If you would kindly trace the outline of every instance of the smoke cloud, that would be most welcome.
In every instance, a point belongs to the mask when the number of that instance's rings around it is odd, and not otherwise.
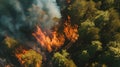
[[[37,4],[39,7],[47,12],[50,17],[51,15],[51,18],[57,17],[58,18],[62,17],[61,16],[59,8],[57,5],[56,0],[37,0],[37,2],[36,0]]]
[[[31,18],[35,18],[30,21],[34,21],[31,23],[41,23],[39,24],[43,26],[40,26],[47,29],[49,29],[55,25],[58,24],[59,21],[57,20],[62,17],[61,16],[59,8],[57,5],[56,0],[37,0],[33,3],[36,3],[36,5],[33,5],[33,6],[30,10],[31,13],[30,14]]]
[[[38,25],[42,27],[42,29],[46,29],[49,30],[55,25],[59,24],[59,20],[61,17],[60,11],[58,6],[57,5],[56,0],[0,0],[0,37],[3,36],[7,36],[5,35],[13,37],[21,41],[25,41],[25,40],[29,41],[31,39],[28,37],[26,37],[30,35],[31,36],[32,31],[34,31],[35,26]],[[31,3],[26,6],[22,3],[30,2],[29,1],[33,2]],[[29,11],[26,11],[27,10]]]
[[[37,51],[41,53],[41,50],[44,50],[44,48],[40,48],[42,47],[38,45],[40,44],[37,44],[35,39],[34,39],[32,34],[35,30],[36,29],[36,25],[40,26],[42,29],[43,30],[47,30],[51,31],[51,28],[56,25],[59,24],[59,20],[61,17],[60,11],[58,6],[57,5],[56,0],[0,0],[0,42],[3,41],[4,37],[8,36],[13,38],[17,40],[17,41],[21,43],[19,44],[25,45],[31,48],[32,48]],[[28,3],[27,5],[25,4]]]

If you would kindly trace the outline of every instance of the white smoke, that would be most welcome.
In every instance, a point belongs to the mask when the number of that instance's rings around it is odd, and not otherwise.
[[[59,6],[57,6],[56,0],[35,0],[31,1],[34,3],[28,4],[29,6],[24,6],[25,3],[26,5],[28,1],[29,3],[29,0],[0,0],[0,8],[1,6],[0,11],[0,35],[4,36],[5,35],[9,35],[19,39],[21,38],[18,38],[22,36],[23,38],[21,39],[25,39],[28,38],[24,36],[25,33],[25,36],[27,31],[28,32],[32,30],[33,31],[32,27],[33,28],[35,28],[36,24],[40,25],[43,29],[45,28],[50,30],[53,26],[59,24],[59,19],[61,18],[60,9],[59,11]],[[38,6],[37,7],[39,10],[34,9],[32,5]],[[29,12],[24,11],[27,10],[27,9],[32,9],[32,10],[30,13],[29,10],[27,11]],[[32,33],[27,33],[27,34],[31,34]],[[22,9],[25,7],[26,9]],[[31,18],[28,18],[29,17]]]
[[[17,0],[1,0],[1,3],[0,8],[1,6],[0,10],[1,14],[0,12],[0,32],[1,30],[0,35],[4,35],[2,36],[7,35],[15,34],[16,30],[18,30],[20,26],[20,25],[24,24],[23,23],[19,21],[24,21],[25,19],[24,11],[23,10],[19,1]]]
[[[23,12],[22,8],[18,0],[9,0],[10,4],[12,5],[15,10],[16,8],[16,11]]]
[[[37,0],[37,2],[36,0],[37,4],[41,9],[46,10],[51,17],[51,18],[58,17],[56,18],[61,18],[61,16],[59,8],[57,5],[56,0]]]
[[[49,29],[53,27],[54,25],[58,24],[59,21],[55,21],[56,18],[56,20],[61,18],[61,16],[59,8],[57,5],[56,0],[37,0],[35,1],[37,8],[38,9],[34,9],[35,7],[34,8],[35,4],[32,8],[33,8],[31,13],[30,13],[32,17],[33,18],[35,18],[31,20],[35,22],[31,22],[33,23],[37,23],[36,22],[41,24],[41,26],[43,26],[45,28]],[[39,19],[39,23],[38,21]]]
[[[58,6],[57,5],[56,0],[4,0],[0,0],[0,42],[3,41],[3,40],[2,36],[3,37],[7,35],[7,36],[12,37],[16,39],[21,44],[31,47],[36,46],[33,44],[37,44],[35,39],[33,38],[32,34],[34,30],[34,29],[36,26],[36,24],[41,26],[41,27],[44,31],[45,29],[49,30],[55,25],[59,24],[59,20],[61,17],[60,11]],[[35,49],[35,50],[39,50],[40,52],[38,45],[37,45]],[[30,2],[31,1],[34,3],[28,3],[26,2]],[[23,5],[25,4],[29,4],[27,6]],[[28,11],[25,10],[29,9],[28,10]],[[2,37],[2,40],[1,39]]]

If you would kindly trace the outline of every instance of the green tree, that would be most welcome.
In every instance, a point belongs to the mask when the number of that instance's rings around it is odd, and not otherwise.
[[[92,41],[91,45],[88,46],[88,52],[90,56],[94,56],[96,52],[101,51],[102,51],[102,43],[99,41]]]
[[[107,9],[114,7],[113,4],[114,6],[114,0],[101,0],[102,3],[101,8],[101,9],[105,10],[109,10]]]
[[[33,50],[29,50],[27,53],[23,54],[22,55],[21,59],[22,59],[23,62],[24,60],[24,65],[23,63],[24,67],[41,67],[42,63],[42,56],[38,53]]]
[[[81,23],[81,25],[79,29],[79,35],[81,36],[80,39],[87,43],[91,43],[91,41],[95,40],[99,40],[100,36],[99,38],[99,30],[100,32],[99,28],[95,27],[95,26],[94,22],[90,21],[91,20],[86,20],[86,21]]]
[[[114,35],[114,40],[118,42],[120,42],[120,33],[118,33]]]
[[[78,57],[78,66],[85,66],[85,64],[87,64],[89,60],[90,56],[88,52],[88,50],[82,50],[82,52],[79,52]]]
[[[109,67],[109,66],[112,67],[119,67],[120,66],[119,62],[120,64],[120,42],[112,41],[110,41],[108,47],[106,51],[105,50],[103,54],[101,54],[100,59],[100,61],[107,64],[108,66]]]
[[[53,65],[55,67],[76,67],[75,63],[70,59],[68,57],[69,53],[66,52],[66,50],[62,50],[62,53],[57,52],[55,53],[54,54],[53,59],[52,57]]]
[[[119,20],[120,22],[118,11],[117,13],[115,9],[111,9],[108,11],[109,13],[108,17],[109,16],[108,18],[110,19],[104,22],[104,20],[102,24],[105,23],[105,25],[103,25],[100,32],[101,40],[104,44],[110,43],[108,42],[112,40],[113,40],[113,36],[117,33],[120,28],[120,25]]]
[[[96,15],[96,13],[97,11],[95,2],[91,0],[90,1],[84,0],[75,0],[75,2],[69,6],[69,15],[70,15],[72,19],[71,18],[72,22],[79,24],[79,23],[84,21],[88,19],[93,20]]]
[[[115,0],[114,6],[115,10],[116,8],[117,10],[120,14],[120,0]]]
[[[14,47],[17,46],[19,42],[13,38],[11,37],[6,37],[4,40],[4,44],[6,44],[8,48],[12,49],[16,48]]]

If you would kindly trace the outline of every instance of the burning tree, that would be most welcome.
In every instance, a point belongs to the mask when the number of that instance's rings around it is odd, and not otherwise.
[[[120,0],[66,0],[30,0],[32,1],[26,0],[0,0],[0,66],[5,67],[11,66],[12,67],[66,67],[108,67],[106,66],[115,67],[120,67],[120,35]]]
[[[22,66],[27,67],[41,67],[42,63],[42,56],[40,54],[33,50],[32,49],[28,50],[24,49],[20,49],[18,48],[15,54]]]
[[[62,32],[58,32],[59,28],[60,24],[59,26],[59,21],[57,21],[61,19],[57,19],[56,21],[56,17],[53,17],[51,21],[49,17],[45,17],[46,15],[46,11],[41,10],[39,7],[40,6],[33,5],[33,6],[30,10],[31,14],[33,13],[35,17],[33,18],[35,18],[34,22],[38,22],[36,24],[36,28],[35,32],[32,33],[32,34],[40,45],[46,50],[50,52],[54,49],[53,48],[57,49],[61,47],[63,44],[64,46],[65,38],[66,38],[72,42],[72,43],[76,41],[78,38],[79,37],[78,32],[78,27],[77,25],[73,25],[72,27],[71,23],[70,19],[71,19],[69,15],[68,17],[65,21],[64,24],[64,28]],[[54,23],[54,26],[52,26],[49,28],[44,27],[47,25],[45,24],[46,22],[45,18],[46,19],[50,20],[51,24]],[[30,17],[32,17],[31,15]],[[56,23],[58,24],[55,24]]]

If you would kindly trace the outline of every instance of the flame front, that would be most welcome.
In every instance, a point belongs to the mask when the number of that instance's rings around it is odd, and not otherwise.
[[[70,23],[71,21],[70,20],[70,16],[68,16],[68,20],[66,21],[65,21],[63,33],[59,33],[55,30],[51,32],[49,31],[44,31],[39,27],[41,26],[36,26],[36,31],[33,33],[32,34],[36,39],[41,46],[45,48],[50,52],[54,49],[52,48],[56,48],[56,49],[60,47],[64,44],[65,40],[65,37],[68,37],[66,38],[72,42],[75,42],[78,38],[79,37],[78,32],[78,26],[76,25],[72,26]],[[47,34],[50,33],[50,35]]]
[[[79,37],[78,30],[78,25],[73,25],[72,27],[71,23],[70,19],[71,21],[71,17],[68,15],[67,19],[64,24],[64,32],[66,36],[70,41],[75,42],[78,38]]]
[[[21,46],[20,48],[16,49],[16,51],[15,55],[18,59],[21,64],[24,64],[26,62],[23,60],[22,59],[23,54],[26,54],[28,51],[24,49],[23,50]]]
[[[64,44],[65,38],[64,40],[64,35],[60,34],[59,35],[56,31],[52,32],[51,33],[52,36],[50,38],[50,36],[45,33],[47,32],[43,32],[39,26],[37,26],[37,31],[32,34],[37,40],[41,45],[42,46],[46,48],[49,52],[51,52],[53,47],[56,48],[58,48]]]
[[[41,54],[40,54],[35,51],[31,49],[29,49],[29,50],[25,48],[20,47],[16,49],[15,55],[18,59],[18,60],[22,66],[23,67],[29,67],[28,64],[33,66],[34,67],[41,67],[42,59],[42,58]]]

